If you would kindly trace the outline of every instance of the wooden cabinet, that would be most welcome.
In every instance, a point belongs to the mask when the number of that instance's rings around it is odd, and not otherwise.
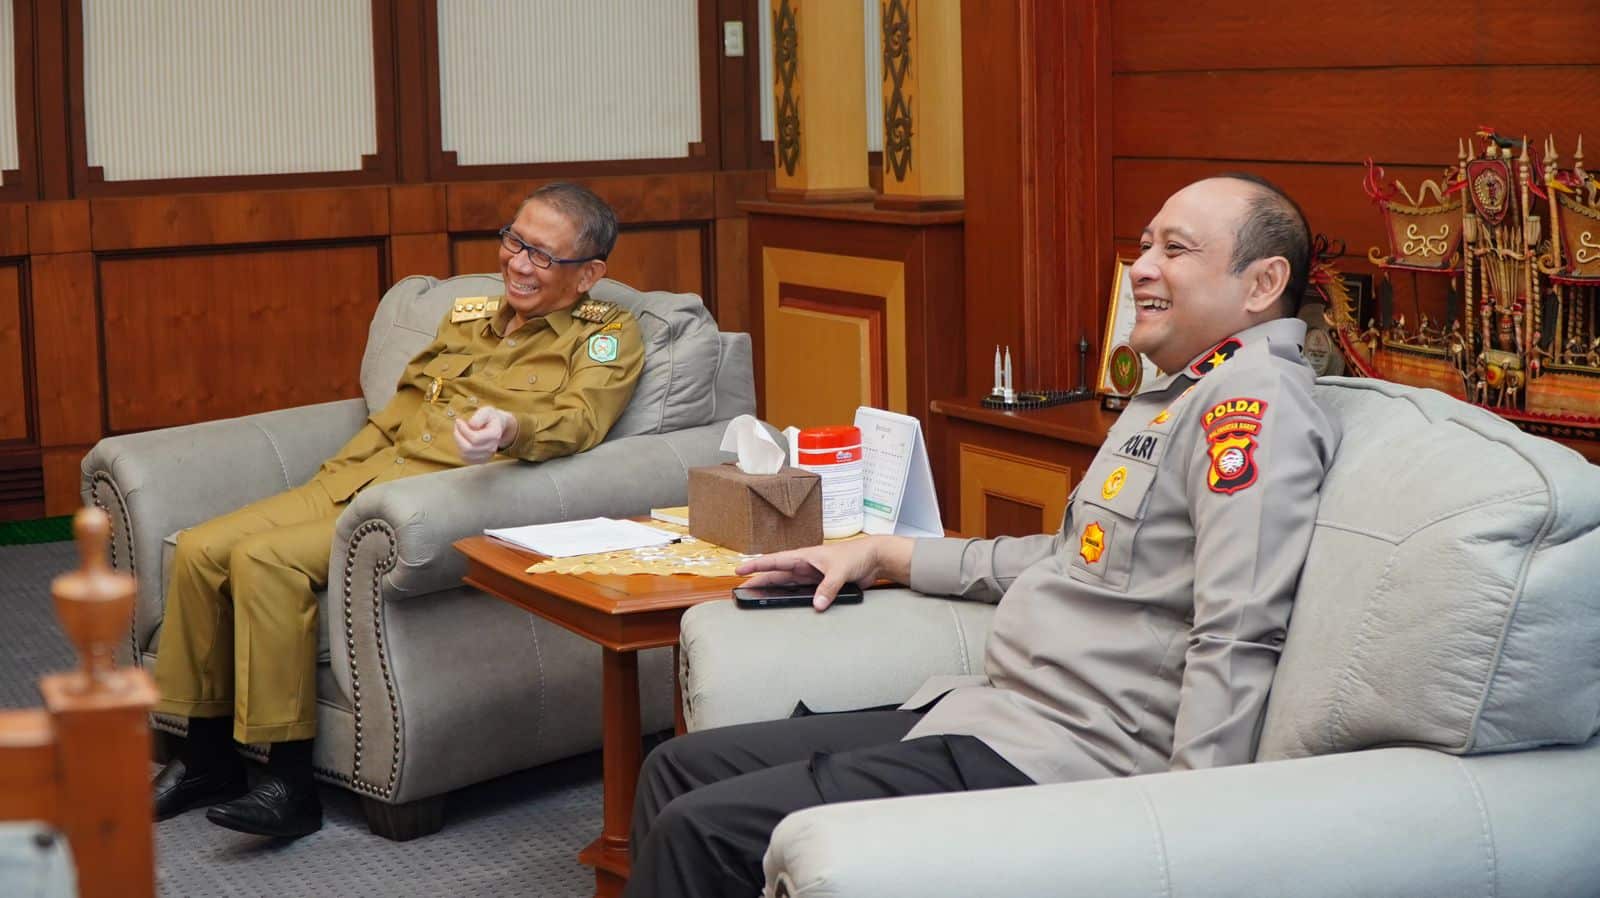
[[[978,400],[950,399],[932,402],[930,445],[945,528],[969,537],[1016,536],[1055,531],[1059,527],[1070,493],[1094,457],[1116,417],[1091,401],[1032,411],[1005,412],[984,408]]]

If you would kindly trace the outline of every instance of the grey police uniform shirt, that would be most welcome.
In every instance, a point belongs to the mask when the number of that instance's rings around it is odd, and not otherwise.
[[[998,602],[986,648],[985,676],[933,678],[902,709],[931,708],[905,738],[961,733],[977,737],[1036,782],[1045,783],[1229,765],[1250,760],[1314,524],[1321,481],[1338,445],[1339,432],[1311,398],[1314,375],[1301,356],[1306,325],[1295,318],[1260,323],[1207,351],[1184,370],[1159,379],[1130,401],[1075,490],[1058,533],[1017,538],[919,540],[914,549],[909,585],[924,593]]]

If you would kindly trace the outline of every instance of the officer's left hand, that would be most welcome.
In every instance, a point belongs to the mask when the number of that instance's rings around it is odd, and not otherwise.
[[[470,418],[457,418],[454,435],[458,449],[464,461],[469,464],[477,464],[489,460],[497,451],[506,447],[515,440],[518,430],[516,420],[511,414],[489,406],[480,407]]]

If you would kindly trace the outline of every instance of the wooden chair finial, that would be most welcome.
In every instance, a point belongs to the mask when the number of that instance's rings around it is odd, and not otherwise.
[[[55,577],[52,588],[56,609],[64,630],[76,648],[80,659],[80,688],[85,691],[114,687],[114,650],[119,641],[125,637],[134,602],[135,582],[131,576],[111,569],[107,559],[110,531],[110,520],[103,510],[85,507],[75,515],[74,528],[80,559],[80,569]]]

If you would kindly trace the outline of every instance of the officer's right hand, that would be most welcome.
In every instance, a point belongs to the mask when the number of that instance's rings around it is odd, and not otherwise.
[[[516,438],[517,424],[512,414],[487,406],[478,409],[470,418],[458,417],[453,431],[459,453],[467,464],[480,464],[489,460],[498,451],[504,448]]]
[[[799,583],[816,583],[813,605],[818,612],[826,610],[846,583],[854,582],[864,588],[883,577],[903,583],[909,580],[912,540],[904,537],[871,536],[826,546],[811,547],[765,555],[740,563],[735,572],[740,575],[751,575],[743,585],[752,587]]]

